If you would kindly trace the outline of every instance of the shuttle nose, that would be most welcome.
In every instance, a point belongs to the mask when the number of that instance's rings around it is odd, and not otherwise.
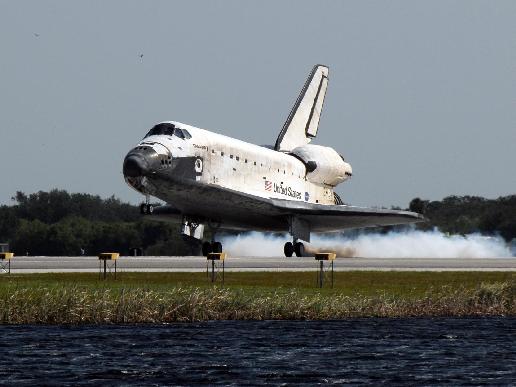
[[[123,172],[125,176],[132,177],[137,177],[145,175],[148,171],[148,164],[145,159],[145,158],[141,156],[136,154],[132,154],[127,156],[124,161],[123,166]]]
[[[126,156],[123,163],[123,173],[125,177],[134,178],[153,175],[160,169],[160,155],[155,151],[153,147],[145,145],[146,146],[138,146],[130,151]]]

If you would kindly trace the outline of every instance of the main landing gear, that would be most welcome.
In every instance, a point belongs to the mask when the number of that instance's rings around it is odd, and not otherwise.
[[[305,250],[304,244],[298,241],[293,243],[291,242],[286,242],[284,246],[284,253],[286,257],[291,257],[295,252],[295,256],[300,257],[304,256]]]
[[[308,221],[294,216],[292,216],[288,219],[289,227],[289,234],[293,237],[293,242],[289,242],[285,243],[284,248],[284,253],[286,257],[291,257],[295,253],[296,257],[301,257],[305,256],[305,245],[300,241],[305,241],[306,243],[310,243],[310,225]]]
[[[202,244],[202,254],[207,257],[209,253],[222,253],[222,244],[219,242],[207,242],[207,241]]]
[[[209,253],[223,253],[223,248],[221,242],[215,241],[217,231],[220,229],[221,223],[222,222],[218,221],[208,220],[208,226],[211,231],[212,242],[207,241],[203,242],[202,247],[202,254],[207,257]]]

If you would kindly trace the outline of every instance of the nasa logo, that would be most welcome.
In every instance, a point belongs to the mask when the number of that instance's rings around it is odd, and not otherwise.
[[[305,201],[309,201],[309,193],[307,192],[305,192]]]

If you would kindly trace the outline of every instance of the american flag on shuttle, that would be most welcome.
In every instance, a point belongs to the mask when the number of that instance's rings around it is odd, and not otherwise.
[[[270,181],[265,181],[265,190],[268,191],[272,191],[272,182]]]

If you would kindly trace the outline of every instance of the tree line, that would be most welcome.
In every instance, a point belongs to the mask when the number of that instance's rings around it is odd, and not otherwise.
[[[425,215],[430,221],[416,225],[419,229],[426,230],[437,227],[443,232],[454,234],[462,234],[479,233],[487,235],[500,235],[508,242],[516,237],[516,195],[510,195],[492,199],[488,199],[476,196],[449,196],[440,201],[433,201],[416,198],[411,201],[409,205],[410,210]]]
[[[18,191],[13,198],[13,205],[0,205],[0,242],[9,242],[11,251],[18,255],[44,255],[57,256],[96,255],[101,252],[116,251],[127,256],[134,249],[142,249],[145,255],[183,255],[198,254],[198,246],[182,239],[179,233],[179,225],[165,222],[157,222],[143,219],[137,206],[122,202],[113,196],[104,200],[96,195],[81,193],[69,193],[64,190],[55,189],[48,192],[41,191],[27,195]],[[409,203],[409,210],[424,214],[430,220],[415,227],[424,230],[438,228],[442,231],[454,234],[467,234],[476,232],[490,235],[499,234],[508,241],[516,237],[516,195],[512,195],[493,199],[471,196],[449,196],[440,201],[432,201],[416,198]]]
[[[133,249],[140,249],[147,255],[188,255],[196,252],[196,247],[182,240],[179,234],[179,225],[165,222],[156,222],[142,219],[137,206],[122,202],[113,196],[104,200],[96,195],[80,193],[69,193],[64,190],[53,189],[49,192],[41,191],[27,195],[20,191],[12,198],[14,205],[0,205],[0,242],[8,242],[11,250],[17,255],[40,255],[59,256],[96,255],[101,252],[115,251],[125,255],[132,253]]]

